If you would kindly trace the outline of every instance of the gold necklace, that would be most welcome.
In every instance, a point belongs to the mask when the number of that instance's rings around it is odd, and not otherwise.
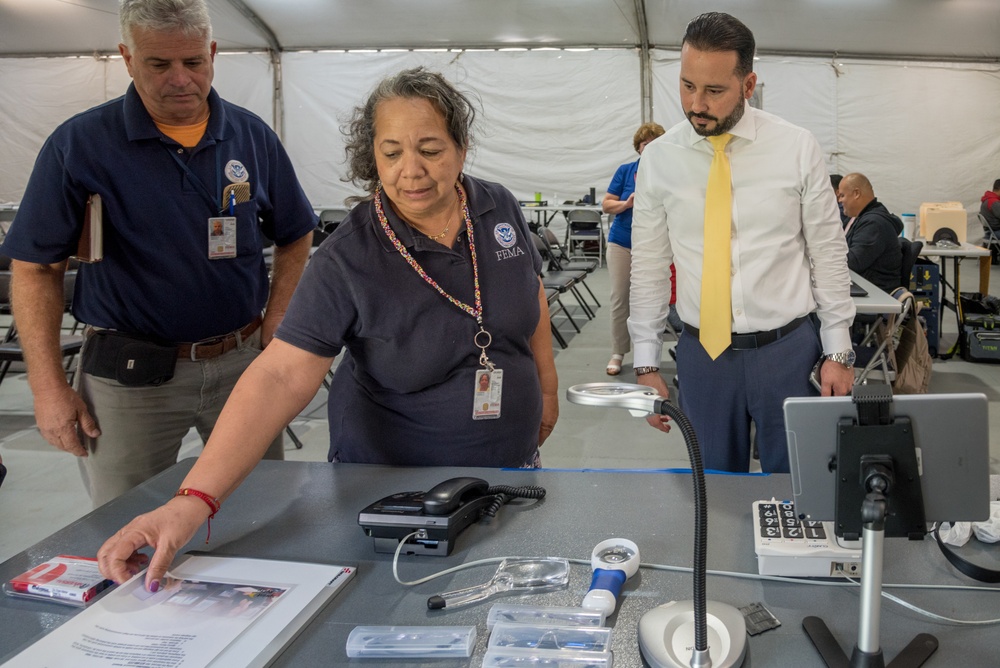
[[[450,219],[449,221],[443,230],[439,233],[435,235],[431,235],[425,234],[429,239],[434,240],[438,240],[444,238],[450,230]]]
[[[450,217],[445,227],[440,233],[433,235],[428,234],[425,232],[423,232],[429,239],[434,240],[439,240],[443,238],[448,234],[452,220]]]

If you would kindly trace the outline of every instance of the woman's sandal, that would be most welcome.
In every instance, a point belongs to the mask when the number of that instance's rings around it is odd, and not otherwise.
[[[614,376],[618,375],[621,371],[623,356],[618,354],[612,356],[606,368],[607,375]]]

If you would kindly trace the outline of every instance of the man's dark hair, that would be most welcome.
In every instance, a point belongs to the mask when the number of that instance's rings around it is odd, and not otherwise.
[[[745,24],[729,14],[718,12],[709,12],[696,17],[688,25],[681,45],[688,43],[693,47],[702,51],[735,51],[737,55],[737,64],[734,73],[741,79],[753,71],[753,59],[755,51],[755,40],[753,34]]]
[[[993,188],[994,191],[1000,190],[1000,179],[998,179],[994,181]]]
[[[834,190],[838,190],[840,183],[843,178],[843,176],[839,174],[831,174],[830,176],[831,184]]]

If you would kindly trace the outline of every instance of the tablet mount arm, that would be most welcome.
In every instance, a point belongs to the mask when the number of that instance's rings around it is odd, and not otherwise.
[[[856,540],[860,529],[862,541],[862,572],[858,639],[848,664],[846,655],[824,621],[817,617],[805,617],[803,627],[828,666],[849,666],[853,668],[886,668],[885,660],[879,644],[879,632],[884,544],[884,537],[907,537],[913,540],[921,540],[926,532],[919,469],[911,424],[908,418],[890,416],[892,398],[890,385],[855,385],[852,395],[858,414],[858,420],[844,419],[838,426],[837,456],[830,466],[837,474],[836,534]],[[938,640],[929,634],[918,634],[891,663],[892,668],[914,668],[923,664],[937,648]]]

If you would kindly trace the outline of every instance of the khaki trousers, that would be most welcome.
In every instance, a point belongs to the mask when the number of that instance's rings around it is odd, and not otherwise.
[[[158,386],[125,387],[116,381],[81,373],[77,373],[77,389],[101,430],[101,437],[84,440],[89,456],[79,459],[82,476],[95,508],[102,505],[176,463],[182,440],[192,427],[196,428],[203,442],[207,440],[230,393],[243,372],[260,353],[260,329],[234,349],[215,358],[196,361],[178,359],[173,379]],[[265,454],[266,459],[283,459],[283,443],[280,432]],[[82,353],[86,354],[86,341]]]

